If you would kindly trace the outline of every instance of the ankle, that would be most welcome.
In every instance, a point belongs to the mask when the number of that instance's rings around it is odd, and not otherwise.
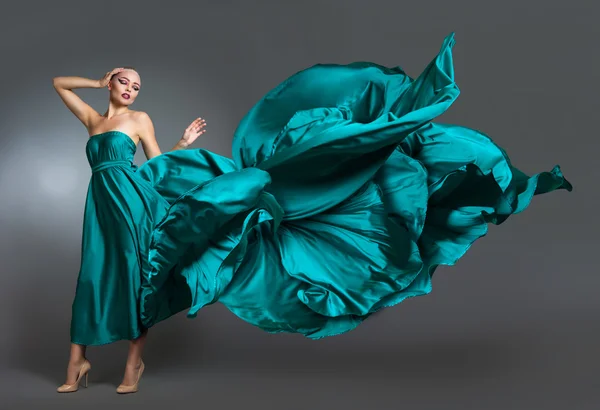
[[[128,360],[126,363],[126,366],[130,368],[133,368],[138,369],[141,365],[142,361],[141,358],[137,358],[139,359]]]
[[[86,360],[86,358],[84,357],[79,357],[77,358],[71,358],[69,361],[69,365],[76,366],[81,366]]]

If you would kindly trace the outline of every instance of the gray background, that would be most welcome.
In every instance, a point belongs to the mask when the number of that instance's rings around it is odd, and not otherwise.
[[[0,408],[12,409],[35,406],[42,408],[153,408],[174,403],[198,408],[325,409],[598,409],[600,401],[597,396],[600,335],[598,285],[598,156],[599,6],[590,0],[552,1],[233,1],[195,1],[191,2],[65,1],[12,3],[0,12],[0,270]],[[97,78],[116,66],[135,65],[141,74],[142,91],[132,108],[150,113],[161,149],[168,150],[197,115],[207,119],[207,132],[195,145],[230,157],[231,137],[240,119],[264,93],[298,70],[320,62],[346,63],[360,59],[403,68],[416,77],[437,53],[446,34],[456,32],[454,55],[456,79],[462,94],[441,120],[481,129],[507,150],[514,164],[529,173],[550,170],[557,162],[576,189],[572,192],[561,191],[537,197],[527,211],[490,230],[455,267],[438,269],[430,295],[405,301],[374,316],[349,334],[315,342],[293,334],[270,335],[240,320],[219,304],[205,308],[194,321],[180,314],[150,330],[145,352],[146,372],[136,395],[119,396],[114,392],[124,369],[128,342],[89,348],[91,387],[66,396],[54,392],[64,380],[68,356],[70,310],[79,264],[83,208],[90,171],[85,156],[86,130],[61,102],[51,85],[54,75],[73,75]],[[78,90],[78,94],[103,114],[107,106],[107,90]],[[141,148],[135,161],[145,160]]]

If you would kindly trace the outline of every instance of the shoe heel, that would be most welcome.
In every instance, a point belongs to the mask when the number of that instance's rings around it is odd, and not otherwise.
[[[64,384],[56,389],[60,393],[75,392],[78,390],[80,383],[84,377],[85,381],[84,385],[87,389],[88,385],[88,374],[91,369],[91,364],[86,360],[80,370],[80,372],[75,383],[70,385]]]
[[[124,385],[122,384],[117,387],[116,392],[120,394],[134,393],[138,391],[138,387],[140,380],[145,368],[145,365],[143,361],[141,361],[141,364],[139,369],[137,378],[136,382],[132,385]]]

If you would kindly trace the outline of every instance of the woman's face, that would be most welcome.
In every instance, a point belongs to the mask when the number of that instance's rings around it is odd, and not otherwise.
[[[130,69],[126,69],[113,76],[108,86],[111,100],[116,102],[120,105],[131,105],[135,100],[140,90],[141,82],[139,75],[136,71]]]

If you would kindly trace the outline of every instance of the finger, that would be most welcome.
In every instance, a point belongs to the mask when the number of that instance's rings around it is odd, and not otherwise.
[[[196,119],[189,125],[188,129],[195,129],[201,124],[203,120],[200,117]]]

